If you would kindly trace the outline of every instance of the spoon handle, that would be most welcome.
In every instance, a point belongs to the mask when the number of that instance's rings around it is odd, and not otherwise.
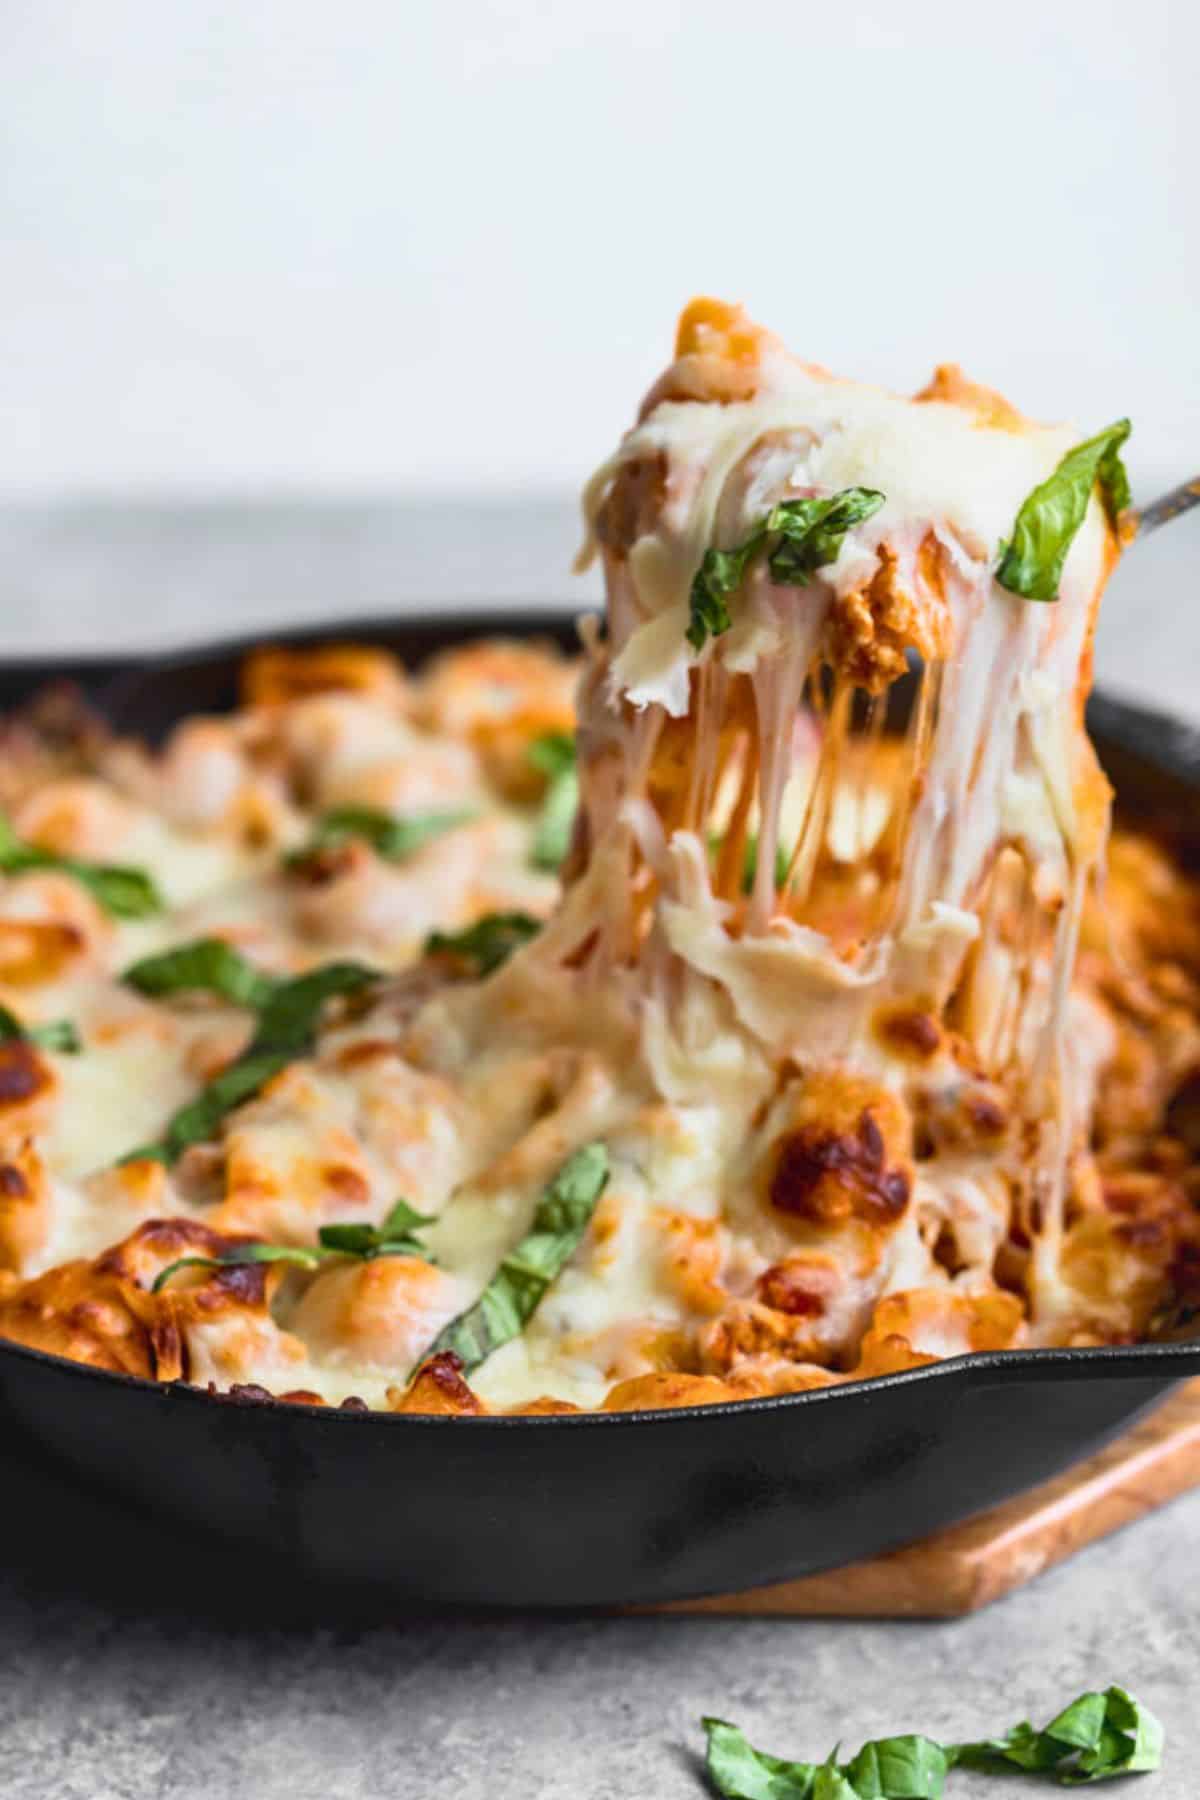
[[[1200,474],[1173,488],[1145,507],[1138,510],[1133,515],[1134,535],[1142,537],[1200,504]]]

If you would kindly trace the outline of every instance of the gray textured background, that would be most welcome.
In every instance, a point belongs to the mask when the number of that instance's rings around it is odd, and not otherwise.
[[[352,1627],[295,1596],[298,1617],[287,1623],[216,1599],[221,1556],[135,1523],[114,1541],[107,1504],[8,1472],[0,1566],[0,1793],[4,1800],[518,1800],[542,1794],[589,1800],[672,1800],[697,1793],[698,1716],[709,1710],[740,1721],[767,1747],[808,1756],[892,1729],[971,1737],[1030,1713],[1041,1720],[1083,1687],[1121,1680],[1161,1712],[1172,1740],[1167,1770],[1141,1788],[1149,1800],[1196,1800],[1192,1741],[1200,1689],[1200,1494],[1180,1502],[976,1618],[948,1624],[860,1624],[659,1619],[414,1619]],[[551,602],[573,594],[565,569],[575,537],[571,502],[553,498],[516,507],[499,503],[37,508],[0,513],[0,652],[151,647],[294,620],[432,609],[458,601]],[[1196,593],[1200,523],[1193,521],[1136,551],[1112,593],[1098,663],[1109,684],[1200,718],[1200,607]],[[949,1789],[964,1799],[1025,1790],[962,1776]]]

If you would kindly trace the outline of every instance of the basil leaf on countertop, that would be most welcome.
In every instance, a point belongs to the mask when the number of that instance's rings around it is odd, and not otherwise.
[[[575,742],[570,734],[551,731],[534,740],[527,752],[528,760],[546,779],[546,788],[531,850],[531,860],[536,867],[553,871],[560,867],[569,850],[579,799],[579,786]]]
[[[479,815],[472,811],[432,811],[397,817],[383,810],[361,805],[348,805],[323,812],[308,843],[288,854],[284,863],[289,867],[303,866],[321,851],[357,838],[367,842],[383,860],[402,862],[440,836],[474,821]]]
[[[717,1792],[731,1800],[941,1800],[950,1762],[945,1748],[918,1734],[866,1742],[850,1763],[838,1764],[835,1751],[824,1764],[792,1761],[753,1749],[739,1728],[711,1717],[703,1721],[708,1736],[707,1773]]]
[[[1026,1722],[1015,1726],[1003,1738],[949,1747],[953,1762],[980,1772],[991,1773],[1013,1768],[1051,1777],[1064,1784],[1080,1784],[1154,1770],[1161,1764],[1164,1736],[1160,1721],[1123,1688],[1111,1685],[1106,1691],[1084,1693],[1039,1732]]]
[[[121,1161],[152,1159],[171,1164],[192,1145],[210,1140],[229,1111],[255,1095],[273,1077],[312,1046],[323,1005],[332,997],[356,993],[381,979],[378,972],[355,962],[331,963],[291,979],[277,979],[254,971],[233,952],[233,959],[209,954],[217,940],[204,940],[135,965],[125,976],[136,985],[159,983],[142,991],[165,993],[204,986],[257,1011],[258,1026],[247,1049],[170,1118],[161,1141],[129,1152]],[[184,971],[189,978],[174,984],[168,970]]]
[[[461,1359],[464,1373],[469,1373],[501,1346],[519,1335],[582,1239],[609,1176],[609,1156],[603,1143],[591,1143],[576,1151],[561,1167],[538,1203],[530,1230],[504,1258],[477,1301],[443,1329],[420,1360],[421,1364],[437,1353],[452,1351]]]
[[[78,881],[108,913],[125,920],[141,918],[163,911],[164,903],[152,878],[146,871],[132,866],[96,863],[43,850],[18,838],[7,818],[0,813],[0,872],[15,874],[40,869],[62,873]]]
[[[1019,508],[1010,540],[1000,542],[995,578],[1005,589],[1030,600],[1048,602],[1057,599],[1066,558],[1085,517],[1094,484],[1098,483],[1111,520],[1115,523],[1120,512],[1130,504],[1130,486],[1119,452],[1132,431],[1129,419],[1122,419],[1068,452],[1045,481],[1033,489]]]
[[[178,1269],[189,1267],[218,1268],[260,1263],[285,1262],[312,1269],[332,1257],[348,1257],[369,1260],[388,1255],[413,1255],[432,1260],[413,1233],[415,1229],[433,1222],[433,1216],[421,1214],[403,1199],[398,1200],[379,1227],[366,1223],[333,1224],[318,1229],[318,1247],[272,1245],[258,1242],[237,1246],[217,1257],[189,1256],[178,1259],[161,1270],[150,1290],[158,1293]]]
[[[877,490],[852,486],[830,496],[800,498],[777,503],[741,545],[731,550],[707,549],[691,584],[688,641],[697,652],[703,648],[709,636],[720,636],[731,627],[729,602],[738,590],[754,557],[769,546],[766,562],[772,581],[779,585],[807,585],[818,569],[836,560],[848,530],[872,516],[885,502],[885,496]]]
[[[1149,1771],[1160,1767],[1164,1735],[1158,1719],[1123,1689],[1114,1686],[1105,1692],[1083,1694],[1039,1732],[1027,1723],[1015,1726],[1000,1739],[943,1745],[917,1733],[868,1741],[848,1763],[836,1762],[836,1752],[823,1764],[785,1759],[753,1748],[739,1727],[714,1718],[702,1720],[707,1736],[706,1772],[714,1789],[728,1800],[942,1800],[948,1773],[958,1766],[989,1775],[1020,1771],[1067,1786]]]
[[[426,939],[425,954],[446,954],[462,960],[470,966],[471,973],[479,977],[487,976],[506,961],[511,954],[535,937],[542,928],[542,921],[521,911],[488,914],[469,927],[455,933],[434,932]]]
[[[9,1008],[0,1005],[0,1041],[25,1041],[42,1048],[62,1054],[76,1055],[82,1051],[83,1045],[78,1030],[71,1021],[64,1019],[31,1026],[23,1023]]]

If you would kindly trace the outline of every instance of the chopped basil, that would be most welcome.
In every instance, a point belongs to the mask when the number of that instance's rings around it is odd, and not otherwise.
[[[300,1056],[311,1046],[323,1007],[332,998],[358,993],[382,979],[379,971],[355,962],[346,961],[327,964],[297,977],[278,983],[259,1011],[258,1029],[247,1054],[267,1049],[289,1052]]]
[[[124,981],[146,995],[160,997],[188,991],[210,992],[232,1004],[256,1010],[263,1006],[275,990],[277,980],[255,967],[232,946],[223,940],[209,938],[197,940],[174,949],[142,959],[123,972]]]
[[[133,866],[102,864],[56,854],[26,843],[15,835],[8,819],[0,813],[0,872],[16,874],[29,870],[42,869],[63,873],[83,885],[104,909],[115,917],[134,919],[163,911],[163,901],[150,874]]]
[[[531,852],[531,861],[539,868],[557,870],[565,858],[570,845],[579,798],[579,784],[574,737],[562,732],[551,732],[541,736],[531,744],[527,753],[530,764],[545,776],[547,784]]]
[[[330,1257],[341,1256],[369,1260],[388,1255],[416,1256],[432,1260],[413,1232],[419,1227],[433,1222],[432,1216],[421,1214],[401,1198],[378,1227],[365,1223],[333,1224],[318,1229],[318,1247],[278,1246],[262,1243],[242,1244],[217,1257],[191,1256],[180,1258],[165,1267],[154,1281],[151,1292],[159,1292],[179,1269],[191,1267],[214,1269],[258,1263],[285,1262],[313,1270]]]
[[[1098,482],[1111,520],[1130,504],[1130,486],[1119,452],[1132,431],[1129,419],[1123,419],[1066,453],[1050,476],[1027,496],[1015,518],[1011,539],[1000,543],[995,578],[1001,586],[1027,599],[1046,602],[1057,599],[1065,560],[1085,517],[1093,486]]]
[[[322,814],[308,843],[287,855],[285,862],[288,867],[301,867],[322,850],[335,847],[355,838],[365,840],[385,861],[402,862],[438,837],[473,821],[478,815],[470,811],[432,811],[398,818],[387,812],[366,806],[349,805],[327,811]]]
[[[488,975],[505,962],[512,953],[536,936],[541,929],[541,922],[527,913],[516,911],[487,914],[473,925],[456,933],[433,932],[425,942],[425,954],[448,954],[467,963],[473,974],[480,977]]]
[[[379,1227],[363,1223],[326,1225],[318,1230],[319,1244],[326,1250],[369,1260],[382,1255],[416,1255],[432,1261],[428,1252],[415,1235],[420,1228],[433,1222],[433,1216],[417,1212],[405,1199],[399,1199]]]
[[[837,1763],[835,1751],[824,1764],[787,1760],[755,1749],[737,1726],[706,1717],[708,1775],[716,1792],[730,1800],[941,1800],[949,1771],[959,1766],[990,1775],[1020,1770],[1067,1786],[1152,1770],[1161,1764],[1163,1730],[1154,1716],[1123,1689],[1111,1686],[1105,1693],[1083,1694],[1040,1732],[1027,1724],[1018,1725],[999,1739],[945,1746],[918,1734],[868,1741],[848,1763]]]
[[[830,496],[801,498],[777,503],[742,544],[731,550],[707,549],[691,584],[688,642],[699,652],[710,636],[720,636],[731,627],[729,603],[741,586],[751,561],[767,548],[767,565],[772,581],[779,585],[807,585],[815,571],[836,559],[848,530],[872,516],[885,503],[885,496],[876,490],[852,486]]]
[[[151,1286],[151,1293],[158,1293],[179,1269],[194,1267],[212,1269],[263,1263],[288,1263],[307,1268],[316,1268],[322,1259],[320,1251],[303,1247],[279,1246],[257,1243],[249,1243],[237,1247],[217,1257],[189,1256],[177,1259],[162,1269]]]
[[[84,1046],[77,1029],[73,1023],[65,1019],[32,1026],[25,1025],[8,1007],[0,1006],[0,1041],[26,1041],[39,1047],[63,1054],[79,1054]]]
[[[1014,1727],[1000,1739],[951,1746],[953,1762],[986,1774],[1014,1768],[1073,1784],[1106,1779],[1157,1769],[1161,1763],[1164,1735],[1159,1720],[1120,1686],[1110,1686],[1106,1691],[1085,1693],[1039,1732],[1026,1722]]]
[[[278,979],[254,970],[235,951],[213,939],[201,941],[144,961],[126,972],[126,979],[146,992],[160,994],[203,988],[258,1012],[258,1026],[248,1047],[191,1101],[171,1116],[161,1141],[129,1152],[121,1161],[152,1159],[171,1164],[190,1146],[211,1139],[228,1112],[258,1092],[269,1080],[311,1047],[323,1006],[332,997],[356,993],[380,979],[378,972],[353,962],[331,963],[292,979]]]
[[[609,1176],[608,1152],[602,1143],[592,1143],[576,1151],[561,1167],[538,1203],[531,1229],[504,1258],[477,1302],[445,1327],[420,1360],[450,1350],[460,1357],[465,1373],[477,1367],[498,1348],[520,1334],[547,1291],[579,1245]]]

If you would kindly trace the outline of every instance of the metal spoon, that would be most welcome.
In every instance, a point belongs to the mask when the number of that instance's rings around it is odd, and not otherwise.
[[[1144,508],[1133,510],[1129,517],[1132,528],[1128,533],[1129,537],[1142,537],[1200,504],[1200,474],[1166,492]]]

